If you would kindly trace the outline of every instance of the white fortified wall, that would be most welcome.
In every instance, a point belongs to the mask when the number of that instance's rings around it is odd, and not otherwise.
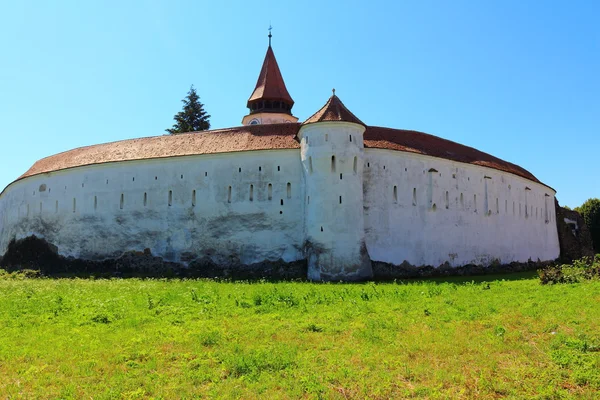
[[[147,248],[165,260],[186,263],[194,258],[207,256],[220,265],[246,264],[283,259],[287,262],[308,259],[310,277],[315,279],[332,278],[367,271],[364,257],[396,265],[407,262],[415,266],[438,266],[447,262],[452,266],[552,260],[560,256],[554,204],[554,191],[547,186],[494,169],[411,153],[379,149],[363,149],[361,126],[345,122],[308,124],[300,130],[301,150],[277,150],[240,152],[111,163],[81,167],[29,177],[13,183],[0,196],[0,255],[6,252],[9,241],[34,234],[57,246],[61,255],[94,260],[119,256],[126,251],[142,251]],[[333,269],[322,274],[321,266]]]
[[[439,266],[447,261],[452,267],[469,264],[488,265],[497,261],[501,263],[555,260],[560,254],[554,204],[555,191],[543,185],[494,169],[416,154],[377,149],[367,149],[365,153],[365,224],[368,251],[372,259],[398,265],[405,261],[416,266]]]
[[[43,237],[56,246],[62,255],[88,259],[99,259],[118,256],[125,251],[142,251],[147,248],[167,260],[185,263],[195,256],[208,256],[217,263],[227,265],[234,263],[249,264],[269,260],[295,261],[303,258],[302,252],[304,199],[301,165],[297,149],[229,153],[121,162],[81,167],[25,178],[10,185],[0,197],[0,254],[4,254],[11,239],[19,239],[34,234]]]

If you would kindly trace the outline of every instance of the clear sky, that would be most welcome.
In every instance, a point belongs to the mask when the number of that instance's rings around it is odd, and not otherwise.
[[[600,194],[600,1],[586,1],[338,1],[62,1],[1,0],[0,21],[0,190],[28,169],[37,159],[76,147],[130,138],[165,134],[191,84],[195,85],[215,128],[237,126],[247,111],[245,104],[254,87],[267,47],[267,27],[273,24],[273,47],[289,91],[295,101],[294,114],[303,121],[325,103],[333,87],[349,109],[367,124],[419,130],[472,146],[521,166],[558,191],[558,201],[572,207]]]

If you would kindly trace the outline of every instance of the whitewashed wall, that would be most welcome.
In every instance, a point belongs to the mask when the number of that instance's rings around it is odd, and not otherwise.
[[[364,175],[365,197],[365,226],[368,250],[372,259],[398,265],[405,261],[417,266],[427,265],[438,266],[447,261],[453,266],[476,264],[488,265],[497,261],[503,263],[557,259],[560,252],[555,218],[554,191],[548,187],[517,176],[492,169],[422,155],[377,149],[366,149]]]
[[[302,258],[303,226],[303,199],[301,162],[298,149],[230,153],[114,163],[83,167],[30,177],[14,183],[7,188],[0,198],[0,254],[4,254],[11,239],[37,234],[57,246],[62,255],[91,259],[118,256],[124,251],[151,249],[152,253],[171,261],[187,261],[191,255],[208,255],[216,262],[227,265],[233,263],[250,264],[266,260],[294,261]]]
[[[543,185],[497,170],[421,155],[387,150],[352,148],[347,144],[332,147],[338,154],[335,174],[331,170],[329,155],[321,160],[320,152],[305,152],[302,165],[300,150],[277,150],[230,153],[114,163],[83,167],[30,177],[11,184],[0,197],[0,254],[4,254],[10,240],[37,234],[57,246],[62,255],[91,259],[119,256],[123,251],[151,249],[152,253],[171,261],[187,262],[194,256],[207,256],[224,265],[282,259],[288,262],[303,259],[305,238],[321,235],[319,221],[327,221],[333,234],[327,234],[324,242],[343,251],[343,243],[335,243],[337,237],[359,243],[362,232],[349,232],[357,223],[360,230],[361,216],[342,211],[345,206],[354,207],[362,198],[364,213],[364,238],[371,259],[398,265],[405,261],[417,266],[426,265],[438,266],[446,262],[453,266],[499,262],[551,260],[560,256],[555,217],[554,191]],[[354,170],[350,160],[356,155],[364,161],[356,168],[359,175],[362,168],[363,183],[353,180]],[[339,199],[341,193],[344,203],[328,209],[319,206],[319,202]],[[306,186],[322,197],[311,197],[312,212],[307,212]],[[309,155],[313,157],[313,173],[303,173]],[[317,173],[328,174],[328,178],[313,182]],[[343,131],[340,141],[350,133]]]
[[[322,122],[303,126],[298,135],[301,140],[301,155],[306,185],[306,197],[305,216],[306,238],[309,244],[306,252],[309,278],[316,280],[358,280],[373,277],[371,261],[366,251],[363,198],[363,159],[364,151],[363,140],[364,126],[358,124],[342,122]]]

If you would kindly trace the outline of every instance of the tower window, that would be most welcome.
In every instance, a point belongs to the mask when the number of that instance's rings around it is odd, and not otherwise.
[[[145,191],[143,199],[143,203],[144,207],[147,206],[147,194]]]
[[[231,203],[232,188],[230,185],[228,188],[228,195],[227,202],[230,203]]]
[[[120,209],[123,209],[124,207],[124,194],[122,193],[120,197]]]
[[[352,142],[352,135],[349,135],[349,141]]]
[[[397,187],[398,186],[393,186],[393,195],[394,203],[397,203],[398,202]]]
[[[354,173],[357,173],[357,158],[355,155],[353,162],[353,169]]]
[[[249,200],[252,201],[253,201],[253,197],[254,187],[251,183],[250,188]]]
[[[272,200],[272,184],[269,183],[268,186],[268,200]]]
[[[94,196],[94,210],[98,209],[97,208],[97,196]]]
[[[289,181],[287,184],[287,198],[290,199],[291,197],[291,184]]]
[[[331,171],[334,172],[335,172],[336,168],[336,160],[334,155],[332,155],[331,160]]]
[[[416,188],[413,188],[412,203],[413,206],[416,206],[417,204],[417,197]]]
[[[196,203],[196,190],[193,190],[192,193],[192,207],[195,207]]]
[[[339,204],[342,204],[342,196],[339,196]]]
[[[168,195],[168,206],[172,206],[172,199],[173,197],[172,190],[169,190]]]

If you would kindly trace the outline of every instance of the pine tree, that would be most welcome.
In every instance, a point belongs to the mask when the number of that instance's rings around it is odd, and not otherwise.
[[[171,129],[164,130],[171,134],[175,134],[189,132],[201,131],[210,129],[210,117],[204,109],[204,105],[199,100],[199,98],[193,85],[192,85],[186,97],[182,101],[183,105],[183,111],[181,111],[174,116],[175,123]]]

